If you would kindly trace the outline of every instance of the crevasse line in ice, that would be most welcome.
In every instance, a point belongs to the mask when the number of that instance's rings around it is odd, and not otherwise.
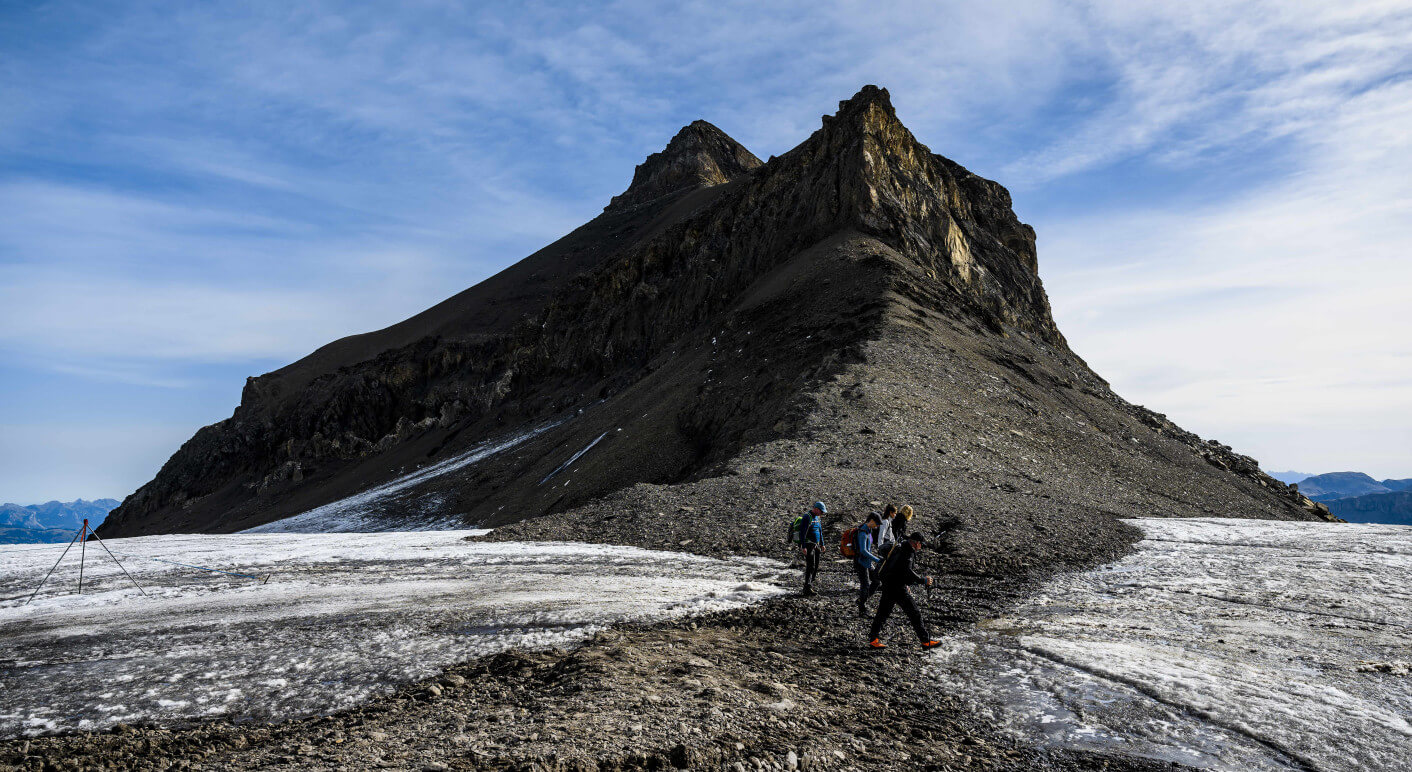
[[[1104,569],[1058,577],[1004,618],[983,621],[972,631],[952,638],[930,659],[929,672],[947,689],[973,701],[982,715],[1035,742],[1077,749],[1113,750],[1205,768],[1244,770],[1328,769],[1401,770],[1412,752],[1412,682],[1402,665],[1412,613],[1412,527],[1216,519],[1148,519],[1135,521],[1146,537],[1131,555]]]

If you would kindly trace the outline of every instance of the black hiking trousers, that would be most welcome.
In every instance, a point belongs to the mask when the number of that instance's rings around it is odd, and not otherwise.
[[[811,589],[814,581],[819,571],[821,560],[821,552],[820,545],[816,544],[808,544],[804,546],[805,552],[804,585],[805,589]]]
[[[855,561],[854,566],[855,573],[859,582],[859,588],[858,605],[860,610],[864,608],[867,600],[877,588],[875,572],[872,568],[861,565]]]
[[[879,605],[871,629],[869,640],[879,638],[883,627],[893,611],[894,606],[899,606],[907,616],[913,629],[921,642],[925,643],[930,639],[917,607],[906,586],[892,586],[884,585],[881,590]]]

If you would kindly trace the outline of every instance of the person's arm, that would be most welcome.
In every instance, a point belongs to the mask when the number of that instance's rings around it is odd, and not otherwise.
[[[872,542],[871,536],[866,529],[859,530],[858,541],[859,554],[868,559],[870,566],[876,565],[881,562],[882,558],[874,552]]]
[[[905,567],[906,575],[905,583],[909,585],[923,584],[927,581],[926,577],[917,573],[913,563],[913,555],[908,556]]]

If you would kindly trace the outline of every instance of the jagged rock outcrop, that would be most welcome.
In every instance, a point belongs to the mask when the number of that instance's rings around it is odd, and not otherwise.
[[[886,91],[869,85],[848,101],[802,144],[764,164],[709,123],[695,122],[636,169],[632,185],[589,224],[496,276],[397,326],[338,341],[279,371],[250,380],[232,418],[202,430],[110,517],[103,534],[240,529],[318,507],[405,474],[419,475],[376,506],[388,524],[436,516],[492,525],[563,511],[642,486],[717,481],[731,490],[698,493],[743,509],[812,486],[849,502],[867,502],[869,485],[970,502],[971,487],[940,494],[962,473],[985,478],[979,502],[1006,498],[1018,479],[1047,479],[1048,495],[1084,513],[1313,516],[1312,506],[1239,455],[1183,432],[1163,418],[1122,401],[1072,352],[1055,325],[1037,270],[1035,233],[1015,216],[1007,191],[927,149],[898,121]],[[738,478],[750,468],[790,467],[781,458],[810,458],[833,476],[796,468],[747,485]],[[458,467],[457,455],[493,441],[509,448]],[[888,427],[886,436],[861,435],[870,426]],[[914,454],[916,442],[940,446]],[[905,436],[907,452],[889,447]]]
[[[709,122],[697,120],[682,129],[661,152],[651,154],[644,162],[636,167],[631,185],[625,192],[613,198],[605,210],[621,212],[656,200],[668,195],[696,187],[720,185],[740,177],[761,165],[761,161],[748,150]]]

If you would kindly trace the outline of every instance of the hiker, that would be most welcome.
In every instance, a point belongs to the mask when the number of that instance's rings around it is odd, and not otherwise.
[[[909,505],[904,505],[899,512],[894,506],[889,505],[887,509],[892,511],[893,515],[890,525],[890,535],[896,542],[901,542],[911,530],[910,523],[914,515],[913,508]]]
[[[895,544],[897,536],[892,527],[892,523],[897,511],[896,504],[888,504],[879,520],[879,524],[875,536],[875,543],[879,553],[885,555]]]
[[[888,555],[879,571],[880,599],[869,637],[871,647],[877,649],[887,647],[880,639],[880,634],[894,607],[899,605],[908,618],[923,647],[928,649],[939,645],[939,641],[930,639],[921,617],[920,612],[908,589],[910,585],[923,584],[929,587],[932,582],[931,577],[918,574],[912,564],[913,556],[923,548],[925,542],[922,533],[911,534]]]
[[[800,546],[800,550],[805,562],[803,596],[814,596],[813,582],[819,570],[823,548],[823,540],[821,516],[827,512],[825,505],[821,502],[815,502],[805,515],[794,520],[791,526],[788,543],[792,544],[797,540]]]
[[[871,512],[864,523],[855,529],[853,548],[854,552],[854,569],[859,581],[858,609],[860,617],[867,617],[866,601],[876,588],[876,567],[882,562],[882,558],[874,551],[875,535],[883,520],[876,512]]]

